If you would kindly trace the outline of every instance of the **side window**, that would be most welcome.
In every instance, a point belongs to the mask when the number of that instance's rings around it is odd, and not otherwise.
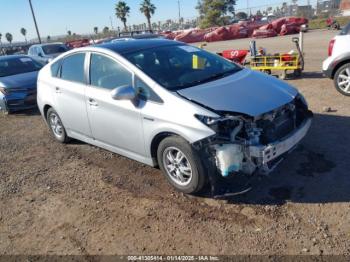
[[[55,63],[51,65],[51,75],[54,77],[58,77],[59,67],[60,69],[60,63],[61,65],[60,61],[59,61],[55,62]]]
[[[137,94],[140,98],[146,101],[152,101],[158,103],[163,103],[163,100],[147,85],[141,80],[137,77],[135,77],[135,86]]]
[[[92,86],[99,87],[111,90],[119,86],[128,85],[132,86],[132,74],[128,71],[125,68],[115,61],[103,55],[95,54],[91,54],[90,71],[90,83]]]
[[[71,55],[65,58],[62,63],[61,72],[61,79],[80,83],[85,83],[84,68],[85,54],[83,53],[79,53],[77,54]]]

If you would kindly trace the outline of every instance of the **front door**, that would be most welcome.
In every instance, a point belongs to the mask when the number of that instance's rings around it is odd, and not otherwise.
[[[87,110],[92,133],[94,139],[102,143],[117,149],[122,152],[126,153],[126,155],[139,157],[145,155],[143,133],[140,108],[131,101],[119,101],[112,99],[111,92],[114,88],[125,85],[133,86],[133,75],[115,60],[102,54],[92,53],[90,64],[90,86],[86,89]]]

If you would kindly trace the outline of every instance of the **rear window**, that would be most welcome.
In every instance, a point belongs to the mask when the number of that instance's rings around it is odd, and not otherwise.
[[[68,51],[68,49],[65,45],[61,44],[52,44],[50,45],[46,45],[42,46],[43,51],[46,55],[53,54],[62,53]]]
[[[81,83],[85,83],[84,63],[85,59],[85,54],[83,53],[79,53],[77,54],[71,55],[64,59],[62,63],[61,70],[61,79],[63,79],[69,81]]]
[[[341,35],[350,35],[350,22],[348,25],[344,27],[340,34]]]
[[[38,71],[44,66],[38,62],[28,57],[20,57],[18,58],[14,58],[4,59],[0,60],[0,77],[4,77],[14,75],[26,73],[31,72]]]

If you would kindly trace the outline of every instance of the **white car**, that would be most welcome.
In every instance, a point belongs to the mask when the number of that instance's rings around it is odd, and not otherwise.
[[[341,32],[340,34],[336,36],[330,41],[329,46],[328,53],[329,57],[323,62],[323,71],[326,76],[334,80],[335,87],[342,95],[350,96],[350,22]]]
[[[312,120],[312,115],[304,98],[295,88],[273,77],[241,67],[205,50],[174,41],[158,39],[113,42],[98,46],[75,49],[58,57],[40,71],[38,79],[38,106],[54,137],[60,142],[68,142],[69,138],[75,138],[152,166],[159,166],[170,183],[181,192],[188,193],[198,192],[215,176],[225,178],[240,173],[250,175],[260,171],[264,173],[271,172],[303,138],[309,130]]]

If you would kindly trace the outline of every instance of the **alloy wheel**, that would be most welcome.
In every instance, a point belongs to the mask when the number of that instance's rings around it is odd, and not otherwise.
[[[50,126],[55,136],[59,138],[62,138],[64,134],[64,129],[60,119],[56,113],[51,113],[49,118],[50,122]]]
[[[163,160],[164,166],[168,175],[171,179],[173,181],[180,186],[186,186],[191,183],[192,177],[192,168],[185,154],[179,149],[175,147],[169,147],[164,150],[163,155]]]
[[[348,68],[345,68],[339,73],[337,81],[339,89],[340,89],[345,93],[350,94],[350,67],[346,67]]]

